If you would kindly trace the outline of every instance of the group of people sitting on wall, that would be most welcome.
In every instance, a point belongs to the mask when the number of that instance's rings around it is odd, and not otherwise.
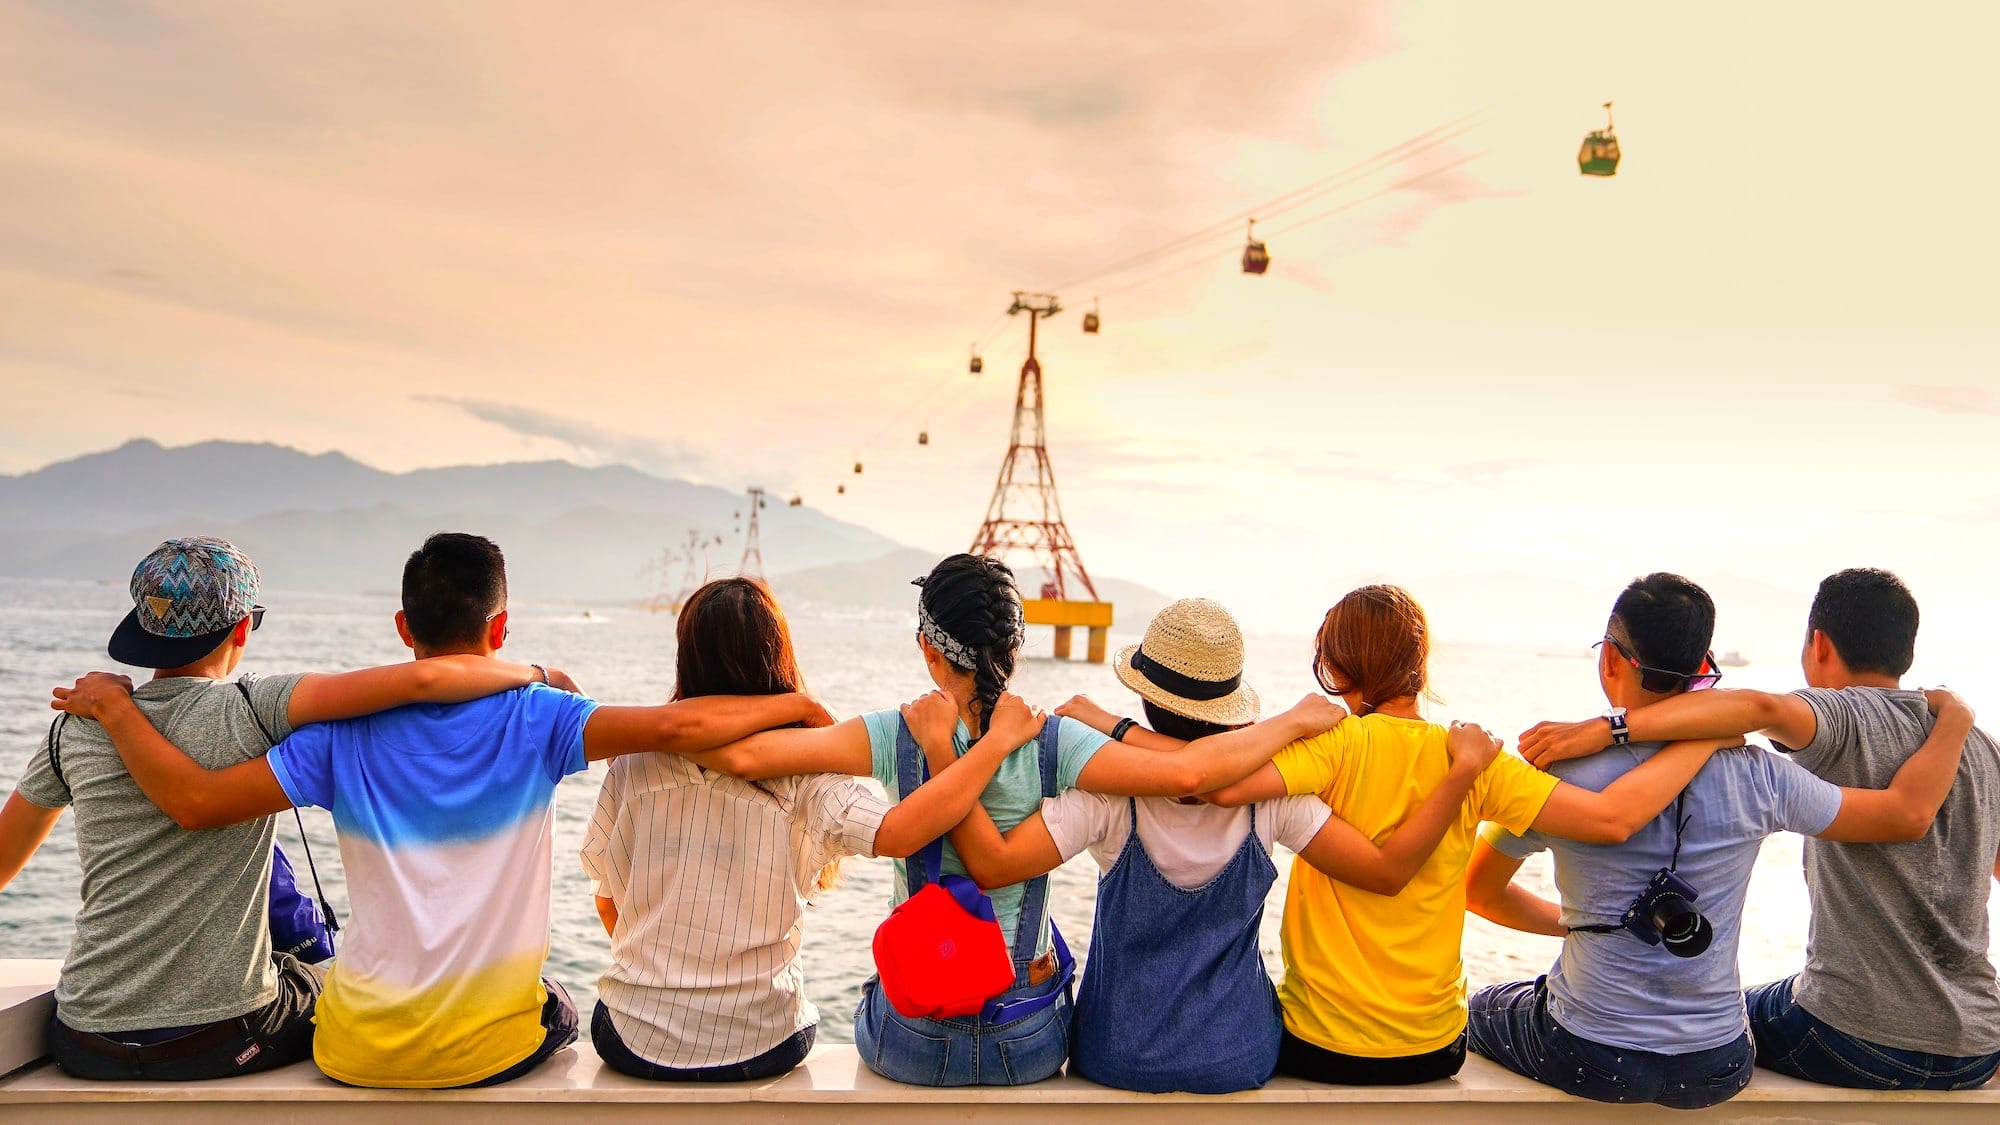
[[[1032,1084],[1063,1071],[1130,1091],[1238,1092],[1283,1074],[1330,1084],[1408,1084],[1451,1078],[1471,1052],[1582,1098],[1697,1108],[1732,1098],[1760,1066],[1817,1082],[1876,1090],[1957,1089],[1985,1084],[2000,1063],[2000,992],[1988,953],[1988,878],[2000,857],[2000,750],[1951,694],[1904,689],[1919,623],[1915,599],[1886,571],[1844,570],[1821,583],[1807,622],[1799,692],[1717,690],[1712,599],[1685,577],[1652,573],[1617,594],[1597,654],[1604,716],[1531,728],[1511,755],[1481,727],[1426,721],[1430,641],[1423,609],[1396,586],[1356,588],[1328,610],[1316,636],[1318,694],[1263,720],[1234,618],[1211,600],[1175,602],[1115,664],[1142,714],[1123,718],[1079,696],[1047,717],[1007,691],[1025,633],[1015,576],[997,560],[957,554],[918,581],[916,650],[937,692],[838,723],[806,693],[784,617],[761,583],[727,578],[697,590],[678,616],[674,698],[655,707],[598,706],[558,670],[497,659],[509,627],[503,554],[486,538],[446,532],[408,558],[396,628],[417,659],[394,667],[229,680],[263,614],[253,562],[216,538],[169,541],[140,563],[109,656],[158,673],[145,684],[98,672],[54,693],[59,716],[0,815],[0,887],[20,871],[66,807],[74,807],[83,896],[48,1035],[56,1064],[78,1078],[192,1079],[241,1074],[311,1058],[331,1080],[362,1087],[484,1086],[524,1075],[577,1038],[580,1018],[562,985],[547,978],[554,792],[564,777],[611,758],[581,854],[612,949],[588,1032],[605,1066],[646,1080],[731,1082],[780,1076],[807,1058],[819,1018],[803,984],[804,909],[848,856],[895,856],[895,902],[952,875],[984,887],[1015,975],[974,1015],[912,1016],[872,977],[854,1015],[860,1061],[888,1079],[925,1086]],[[332,811],[351,909],[331,962],[309,964],[271,941],[274,815],[307,804]],[[1793,977],[1744,990],[1737,961],[1746,893],[1762,839],[1780,830],[1804,834],[1811,921],[1804,966]],[[1467,993],[1461,947],[1465,911],[1564,943],[1546,976]],[[1050,917],[1050,871],[1087,849],[1102,870],[1082,978]],[[1283,979],[1273,987],[1257,938],[1279,844],[1296,854],[1282,915]],[[1558,902],[1513,881],[1525,857],[1552,851]]]

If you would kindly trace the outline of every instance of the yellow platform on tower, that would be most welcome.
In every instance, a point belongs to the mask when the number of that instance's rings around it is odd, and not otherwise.
[[[1105,602],[1048,599],[1023,599],[1024,618],[1027,624],[1055,626],[1054,653],[1055,659],[1070,659],[1072,650],[1072,629],[1085,627],[1088,631],[1086,661],[1093,663],[1103,663],[1106,658],[1108,631],[1114,622],[1113,603]]]

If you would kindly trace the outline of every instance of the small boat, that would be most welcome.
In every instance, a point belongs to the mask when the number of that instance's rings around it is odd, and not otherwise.
[[[1720,667],[1729,668],[1747,667],[1751,662],[1738,650],[1729,650],[1717,656],[1717,663]]]

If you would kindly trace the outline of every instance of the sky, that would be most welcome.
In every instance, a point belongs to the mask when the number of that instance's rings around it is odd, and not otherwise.
[[[538,458],[621,463],[734,488],[759,483],[919,547],[962,550],[977,529],[1007,437],[1021,323],[1002,317],[1011,291],[1069,284],[1042,338],[1051,457],[1085,565],[1171,593],[1219,596],[1255,624],[1305,629],[1355,580],[1505,573],[1554,575],[1605,589],[1651,569],[1747,578],[1796,593],[1843,565],[1899,570],[1965,651],[1999,619],[1988,585],[2000,531],[1992,183],[2000,161],[1982,133],[2000,6],[1693,3],[1673,9],[1594,3],[1079,4],[1001,9],[967,3],[175,4],[0,2],[0,388],[0,472],[18,472],[143,435],[169,443],[245,438],[346,453],[387,469]],[[1335,189],[1260,224],[1274,261],[1262,278],[1237,271],[1238,215],[1329,176]],[[1626,156],[1615,179],[1579,177],[1574,152],[1613,98]],[[1448,142],[1340,176],[1372,155],[1454,121]],[[1216,238],[1106,274],[1101,269],[1213,224]],[[983,376],[965,373],[968,343],[991,334]],[[1077,330],[1096,297],[1104,331]]]

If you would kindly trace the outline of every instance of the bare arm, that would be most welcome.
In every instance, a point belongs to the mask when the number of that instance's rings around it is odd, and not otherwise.
[[[712,751],[685,755],[701,766],[745,781],[814,773],[834,773],[869,777],[873,771],[870,739],[864,720],[856,716],[832,726],[771,730],[749,736]]]
[[[1077,695],[1054,711],[1056,715],[1074,719],[1110,738],[1121,718],[1109,712],[1085,695]],[[1121,741],[1126,745],[1140,749],[1163,752],[1172,752],[1185,748],[1189,743],[1151,730],[1143,725],[1136,724],[1128,729]]]
[[[1950,692],[1939,690],[1926,692],[1939,715],[1923,746],[1898,769],[1889,788],[1882,790],[1843,788],[1839,813],[1819,838],[1840,841],[1869,842],[1909,842],[1926,836],[1956,777],[1964,745],[1974,723],[1973,711]]]
[[[56,689],[55,708],[100,722],[141,792],[181,827],[190,830],[222,827],[262,817],[293,807],[264,757],[213,770],[199,764],[158,732],[131,700],[129,680],[106,673],[90,673],[70,689]]]
[[[695,756],[766,731],[796,723],[823,721],[826,712],[813,700],[804,694],[761,696],[709,696],[680,700],[654,707],[600,707],[591,713],[584,730],[585,758],[595,761],[632,753],[669,752]],[[758,776],[778,776],[784,773],[812,771],[787,770]],[[809,733],[829,728],[814,727],[792,733]],[[710,765],[709,761],[696,757],[699,764]]]
[[[1734,739],[1679,742],[1669,745],[1616,780],[1600,793],[1560,781],[1533,824],[1534,829],[1581,842],[1603,844],[1621,844],[1661,814],[1718,749],[1738,745]]]
[[[984,889],[1013,885],[1057,868],[1063,862],[1039,809],[1004,836],[982,805],[975,801],[949,834],[951,843],[971,879]],[[912,731],[935,775],[952,766],[954,755],[949,726],[938,729],[922,721],[912,721]]]
[[[1212,804],[1227,807],[1237,807],[1261,801],[1276,799],[1287,795],[1287,787],[1282,775],[1274,764],[1266,762],[1247,778],[1234,784],[1202,793],[1202,799]]]
[[[23,868],[51,832],[62,812],[61,808],[46,809],[28,800],[17,791],[10,795],[4,806],[0,806],[0,889],[4,889]]]
[[[1381,896],[1399,895],[1431,856],[1449,827],[1458,817],[1461,805],[1482,772],[1500,751],[1501,742],[1477,726],[1453,723],[1450,744],[1452,764],[1445,778],[1380,847],[1337,815],[1331,816],[1300,856],[1329,877]]]
[[[535,666],[470,655],[448,655],[341,673],[313,673],[300,678],[288,700],[288,719],[292,726],[365,716],[412,703],[463,703],[545,680]]]
[[[1817,718],[1809,703],[1797,695],[1746,690],[1711,690],[1684,693],[1628,713],[1627,720],[1631,741],[1700,740],[1736,740],[1759,731],[1788,748],[1809,746],[1817,732]],[[1530,763],[1544,769],[1555,762],[1597,753],[1613,744],[1609,720],[1601,717],[1572,723],[1541,723],[1521,735],[1520,752]]]
[[[946,722],[944,743],[949,762],[931,756],[932,777],[899,801],[883,819],[874,841],[877,856],[904,857],[915,853],[966,819],[971,810],[985,811],[979,805],[979,798],[1003,760],[1040,731],[1047,716],[1033,711],[1016,696],[1004,693],[994,707],[986,732],[962,757],[950,750],[951,730],[956,721],[957,705],[940,691],[905,707],[905,715],[922,706],[942,707]]]
[[[1524,861],[1505,855],[1483,839],[1477,841],[1466,874],[1467,906],[1472,912],[1497,924],[1520,931],[1558,937],[1566,937],[1566,929],[1561,925],[1559,906],[1514,884],[1513,879]]]
[[[1308,696],[1290,710],[1265,721],[1202,738],[1171,752],[1152,751],[1113,742],[1101,747],[1079,774],[1077,786],[1091,792],[1119,796],[1186,796],[1214,791],[1234,784],[1259,771],[1277,751],[1292,742],[1326,731],[1348,715],[1340,706],[1317,694]]]

